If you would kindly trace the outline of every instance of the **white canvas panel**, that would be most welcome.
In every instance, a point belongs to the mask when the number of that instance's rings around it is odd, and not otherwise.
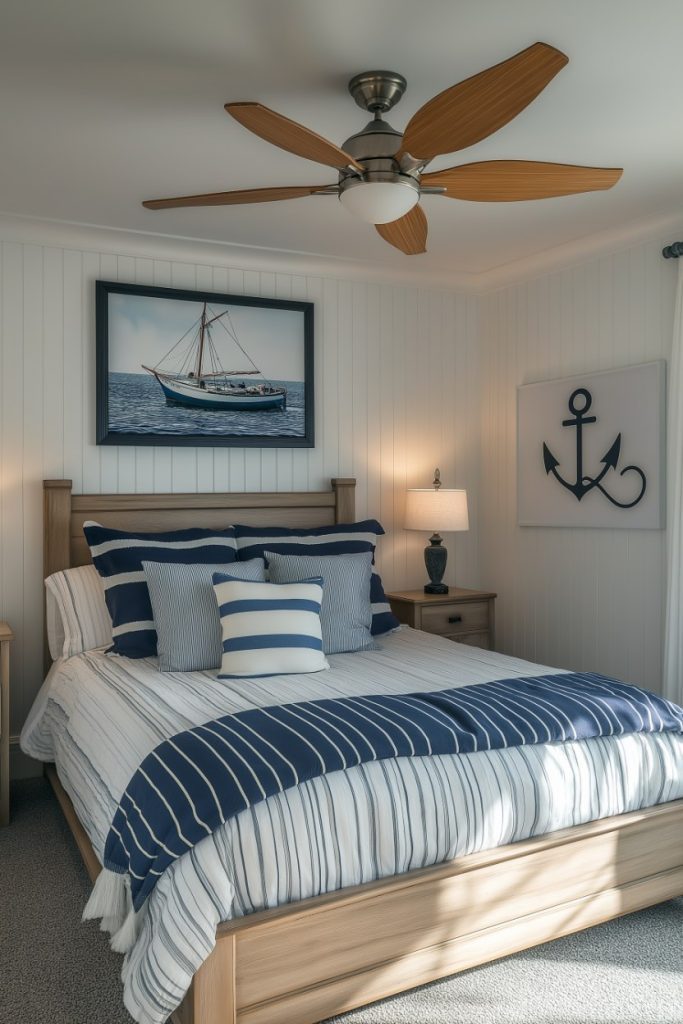
[[[518,488],[518,523],[523,526],[596,527],[660,529],[664,524],[665,361],[655,361],[619,369],[524,385],[518,388],[517,480]]]

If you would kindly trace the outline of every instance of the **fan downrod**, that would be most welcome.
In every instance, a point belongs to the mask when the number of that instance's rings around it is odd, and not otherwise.
[[[406,78],[395,72],[383,70],[379,71],[369,71],[360,73],[351,78],[348,84],[348,89],[358,106],[376,115],[387,112],[400,101],[407,87]]]

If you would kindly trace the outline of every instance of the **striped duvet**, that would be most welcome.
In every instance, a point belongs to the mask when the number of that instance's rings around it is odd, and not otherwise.
[[[673,734],[630,735],[455,755],[372,762],[314,780],[277,795],[239,814],[174,863],[161,879],[140,913],[138,939],[123,963],[124,1001],[133,1018],[145,1024],[161,1024],[180,1002],[192,976],[213,946],[216,926],[221,920],[424,866],[612,814],[625,812],[683,796],[683,739]],[[179,731],[232,712],[281,703],[338,696],[428,691],[504,678],[536,675],[552,670],[406,629],[382,639],[382,650],[330,656],[331,671],[312,675],[217,681],[212,673],[160,674],[153,659],[131,661],[92,652],[56,664],[38,699],[22,734],[22,748],[34,757],[53,761],[100,858],[117,803],[139,763],[162,740]]]

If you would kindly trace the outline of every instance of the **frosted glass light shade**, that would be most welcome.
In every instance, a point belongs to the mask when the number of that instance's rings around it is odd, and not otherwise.
[[[435,532],[465,531],[469,529],[467,495],[466,490],[425,488],[423,489],[408,489],[406,498],[405,529]]]
[[[346,210],[367,223],[380,224],[395,221],[409,212],[419,201],[419,191],[410,185],[397,181],[393,182],[360,182],[344,189],[340,195],[340,201]]]

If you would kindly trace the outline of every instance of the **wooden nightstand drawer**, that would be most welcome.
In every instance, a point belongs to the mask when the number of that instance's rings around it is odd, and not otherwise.
[[[421,628],[426,631],[443,635],[456,636],[464,632],[481,631],[487,631],[489,622],[489,608],[487,600],[479,602],[465,602],[449,604],[426,606],[421,609]]]
[[[402,623],[455,641],[486,649],[495,649],[495,593],[452,587],[447,595],[431,595],[419,590],[391,592],[387,595],[393,612]]]

